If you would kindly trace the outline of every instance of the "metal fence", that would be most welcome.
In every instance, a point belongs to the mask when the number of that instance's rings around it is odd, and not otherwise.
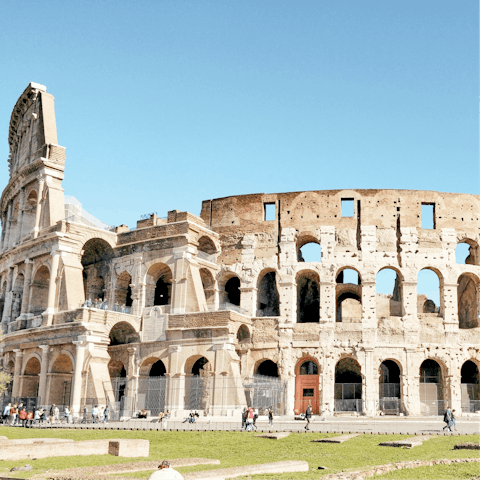
[[[273,409],[276,415],[286,415],[286,402],[287,388],[286,381],[276,377],[271,377],[259,375],[255,375],[252,377],[247,377],[243,380],[243,384],[247,405],[259,410],[260,414],[266,413],[270,407]]]
[[[429,416],[434,416],[443,415],[446,409],[447,402],[443,400],[421,400],[420,404],[421,408],[420,415]]]
[[[335,399],[335,412],[353,412],[362,413],[362,399]]]

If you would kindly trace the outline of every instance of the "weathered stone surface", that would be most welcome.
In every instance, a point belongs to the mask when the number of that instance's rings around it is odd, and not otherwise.
[[[266,438],[278,440],[286,437],[290,435],[291,432],[274,432],[270,433],[266,433],[255,435],[255,437],[264,438]]]
[[[359,435],[358,433],[354,434],[342,435],[340,436],[332,437],[321,439],[316,439],[311,441],[311,442],[324,443],[334,443],[339,444],[344,442]]]
[[[454,446],[454,449],[463,449],[476,450],[480,450],[480,445],[479,443],[467,442],[468,443],[459,444]]]
[[[423,442],[433,437],[426,435],[416,436],[401,440],[396,441],[382,442],[378,445],[381,446],[400,447],[411,448],[422,445]]]

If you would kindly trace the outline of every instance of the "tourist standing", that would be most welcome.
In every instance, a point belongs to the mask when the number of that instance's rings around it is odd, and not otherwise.
[[[104,421],[104,423],[108,423],[110,411],[108,405],[107,405],[103,413]]]
[[[96,404],[92,409],[92,421],[94,424],[97,423],[98,413],[98,407]]]
[[[271,427],[273,427],[273,419],[274,413],[272,407],[269,407],[268,415],[269,425]]]
[[[8,421],[10,414],[11,407],[11,403],[7,403],[9,404],[4,407],[3,416],[3,423],[6,424],[8,423]]]
[[[311,420],[312,414],[312,409],[310,403],[309,403],[305,413],[306,424],[304,428],[305,430],[309,430],[310,418]]]
[[[54,412],[54,416],[55,422],[60,422],[60,411],[58,407],[56,406],[55,405]]]
[[[70,419],[71,413],[69,407],[70,406],[65,406],[64,415],[66,419],[68,425],[69,424],[71,423],[71,417]]]
[[[87,423],[87,414],[88,412],[87,407],[88,406],[84,405],[83,410],[83,418],[82,423]]]

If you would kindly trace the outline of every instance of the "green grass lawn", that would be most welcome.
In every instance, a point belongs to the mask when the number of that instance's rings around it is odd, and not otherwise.
[[[342,444],[332,444],[310,443],[312,439],[334,436],[338,434],[294,433],[281,440],[255,438],[251,432],[178,432],[91,430],[41,430],[18,428],[0,427],[0,434],[12,438],[69,438],[77,441],[112,438],[141,438],[150,440],[150,460],[198,457],[217,459],[221,461],[221,465],[207,465],[180,468],[181,472],[195,471],[288,460],[306,460],[310,466],[309,472],[295,474],[256,476],[255,479],[315,479],[327,474],[348,470],[365,469],[372,466],[401,461],[477,457],[479,451],[465,450],[453,450],[455,443],[478,442],[478,435],[446,436],[435,437],[412,449],[394,448],[377,446],[381,441],[394,440],[408,437],[404,435],[360,435]],[[0,461],[0,476],[8,472],[10,468],[28,463],[35,467],[32,473],[21,472],[15,476],[26,478],[36,473],[78,467],[144,461],[148,458],[132,459],[103,455],[97,456],[56,457],[32,461]],[[479,463],[471,465],[464,464],[394,472],[393,476],[376,477],[388,479],[412,479],[471,478],[480,468]],[[148,478],[150,472],[139,472],[128,476]],[[326,466],[329,470],[318,470],[318,466]]]

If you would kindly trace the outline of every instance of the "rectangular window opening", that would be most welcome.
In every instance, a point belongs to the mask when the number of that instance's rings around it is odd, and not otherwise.
[[[341,216],[344,217],[354,217],[355,212],[354,211],[354,199],[352,198],[344,198],[346,199],[341,199]]]
[[[421,229],[436,229],[435,220],[435,203],[421,203]]]
[[[276,208],[275,203],[264,203],[264,221],[271,221],[276,219]]]
[[[303,389],[303,397],[313,397],[314,395],[314,390],[313,388],[309,389],[311,388],[307,389]]]

